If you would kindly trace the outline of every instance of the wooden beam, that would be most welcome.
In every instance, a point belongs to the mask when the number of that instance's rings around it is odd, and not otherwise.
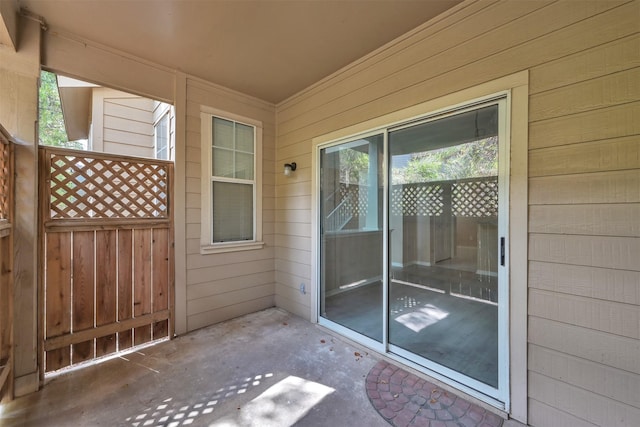
[[[46,339],[44,345],[44,350],[47,351],[58,349],[69,345],[81,343],[91,339],[113,334],[119,332],[165,320],[170,318],[170,310],[164,310],[158,312],[106,325],[52,338]]]

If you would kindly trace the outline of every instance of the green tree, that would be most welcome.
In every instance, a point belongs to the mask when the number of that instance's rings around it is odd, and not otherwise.
[[[64,147],[78,149],[83,149],[82,143],[78,141],[69,141],[66,131],[64,121],[58,89],[56,75],[46,71],[41,71],[41,82],[39,90],[39,143],[42,145]]]
[[[340,150],[340,178],[341,182],[349,184],[356,184],[365,185],[367,184],[369,164],[369,154],[363,152],[350,149]]]
[[[498,146],[496,136],[485,139],[425,152],[413,153],[411,158],[405,167],[393,171],[394,184],[451,180],[478,177],[498,176],[497,154]]]

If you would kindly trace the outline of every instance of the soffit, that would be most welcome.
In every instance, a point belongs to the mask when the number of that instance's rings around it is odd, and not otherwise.
[[[255,1],[141,0],[133,1],[111,0],[19,0],[19,6],[43,18],[52,30],[63,31],[218,84],[273,103],[278,103],[459,3],[460,0],[350,0],[328,1],[303,0],[295,1]]]

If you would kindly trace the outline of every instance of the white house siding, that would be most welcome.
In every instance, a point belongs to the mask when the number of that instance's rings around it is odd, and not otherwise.
[[[187,329],[191,330],[275,305],[274,274],[275,162],[275,109],[273,105],[235,93],[193,78],[187,78],[186,133],[186,287],[187,305]],[[201,128],[200,119],[201,105],[263,122],[262,170],[263,240],[265,244],[263,249],[204,255],[200,254],[201,192]]]
[[[155,157],[154,146],[154,132],[153,121],[154,101],[150,99],[107,88],[95,88],[93,92],[92,125],[92,150],[108,153],[151,158]]]
[[[504,2],[466,2],[277,106],[277,165],[296,160],[299,169],[289,178],[277,173],[275,208],[276,305],[303,316],[310,316],[310,297],[299,292],[299,284],[311,280],[311,138],[523,70],[529,70],[529,187],[528,422],[535,426],[633,426],[640,420],[640,122],[640,1],[616,1]]]
[[[153,101],[153,126],[155,127],[156,123],[160,120],[163,115],[169,114],[169,136],[168,158],[171,160],[175,160],[175,110],[172,105],[158,101]],[[155,139],[154,141],[154,151],[155,149]]]

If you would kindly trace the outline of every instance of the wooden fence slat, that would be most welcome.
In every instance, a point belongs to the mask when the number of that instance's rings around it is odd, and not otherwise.
[[[173,304],[171,300],[174,286],[173,253],[170,241],[173,233],[171,205],[173,164],[169,162],[84,152],[58,148],[40,147],[40,228],[42,237],[40,249],[44,262],[40,295],[44,302],[41,317],[44,327],[40,335],[44,356],[45,372],[51,371],[120,351],[170,335]],[[11,234],[0,229],[0,239]],[[0,312],[0,332],[4,325]],[[0,333],[0,350],[3,341]]]
[[[132,230],[118,230],[118,321],[123,321],[132,318],[133,314],[132,308],[133,306],[133,284],[132,280],[133,256],[132,242],[133,234]],[[132,337],[132,330],[127,331],[118,332],[118,346],[119,350],[130,348],[133,344]]]
[[[153,312],[165,310],[169,308],[169,229],[153,229],[152,254],[153,295]],[[168,336],[168,319],[153,325],[153,339],[163,338]]]
[[[94,298],[95,294],[94,289],[94,242],[95,236],[93,231],[85,232],[74,232],[73,237],[73,300],[72,307],[73,331],[86,329],[94,327]],[[88,360],[94,357],[94,341],[90,340],[83,343],[74,344],[72,348],[72,364]]]
[[[134,230],[134,317],[136,317],[151,313],[152,284],[151,279],[151,230]],[[134,332],[134,342],[136,346],[151,341],[151,325],[136,328]]]
[[[45,292],[45,308],[46,312],[45,319],[46,323],[45,338],[66,334],[72,329],[69,315],[71,308],[71,233],[46,233],[46,262],[45,281],[46,285]],[[46,372],[62,368],[71,364],[70,353],[70,346],[46,352]]]
[[[96,231],[96,326],[99,327],[116,321],[116,289],[117,285],[116,256],[116,231],[111,230],[109,231]],[[97,338],[96,341],[96,357],[106,355],[114,352],[117,350],[115,333],[111,335]]]

